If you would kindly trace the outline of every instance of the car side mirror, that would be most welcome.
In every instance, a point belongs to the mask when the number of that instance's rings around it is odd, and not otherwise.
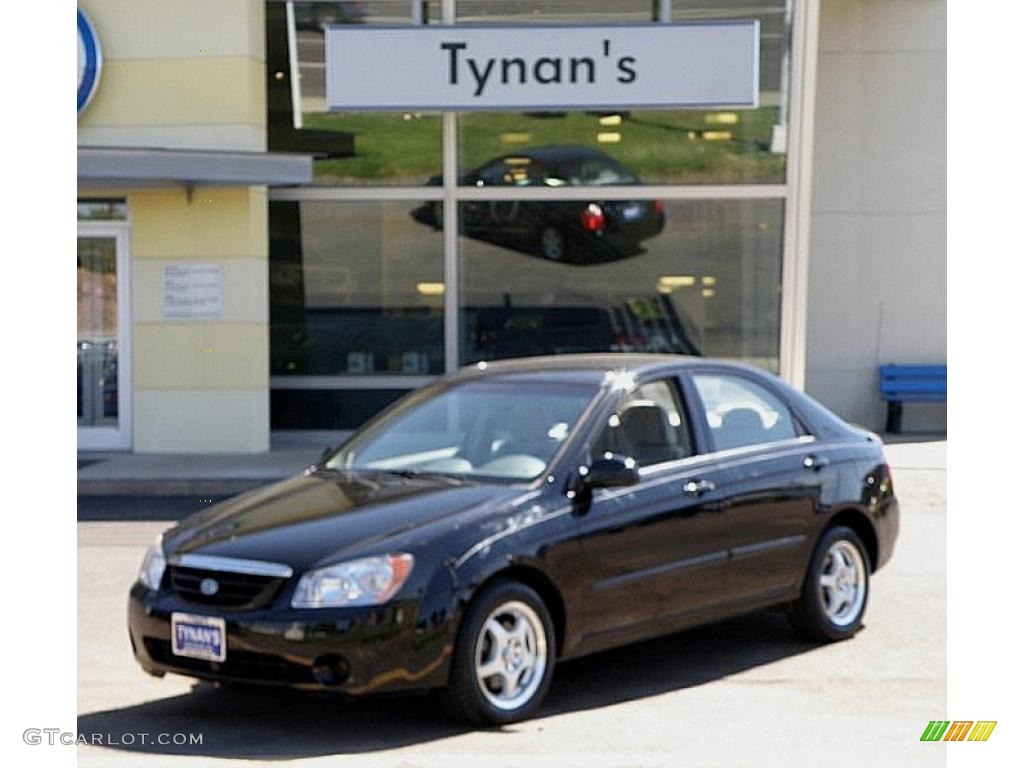
[[[638,483],[640,479],[639,471],[634,459],[618,455],[614,455],[610,457],[598,459],[593,462],[582,477],[585,487],[592,488],[609,488],[630,486]]]

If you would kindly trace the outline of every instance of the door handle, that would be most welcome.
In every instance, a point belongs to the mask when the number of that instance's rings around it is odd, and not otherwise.
[[[701,479],[702,480],[692,480],[686,481],[683,485],[682,490],[685,495],[699,497],[709,492],[713,491],[716,487],[714,482]]]
[[[828,466],[830,462],[828,458],[812,454],[807,456],[803,460],[803,467],[816,472]]]

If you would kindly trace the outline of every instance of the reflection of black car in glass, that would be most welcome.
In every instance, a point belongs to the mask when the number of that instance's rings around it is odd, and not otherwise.
[[[554,261],[581,264],[608,262],[642,253],[641,241],[658,235],[664,227],[665,215],[661,200],[602,200],[596,192],[594,200],[574,201],[504,200],[498,201],[465,201],[460,208],[460,229],[467,236]],[[499,157],[466,174],[459,183],[480,188],[499,187],[631,186],[642,184],[638,177],[619,162],[599,151],[581,146],[551,146],[529,149]],[[411,215],[417,221],[438,228],[442,225],[441,203],[432,201],[415,208]],[[440,185],[440,176],[429,179],[429,184]]]
[[[899,509],[879,438],[842,421],[813,400],[758,369],[700,358],[609,354],[560,356],[475,365],[403,398],[302,475],[206,508],[166,531],[146,554],[127,606],[131,646],[142,667],[156,676],[171,672],[215,680],[269,684],[353,694],[437,688],[450,712],[477,723],[508,723],[534,714],[549,687],[556,662],[777,604],[788,606],[794,626],[816,641],[837,641],[857,634],[867,606],[870,575],[890,560],[898,530]]]

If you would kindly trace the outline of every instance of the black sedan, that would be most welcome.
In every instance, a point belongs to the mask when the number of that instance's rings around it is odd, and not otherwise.
[[[507,200],[477,200],[462,202],[460,210],[460,230],[469,237],[553,261],[581,265],[604,263],[643,253],[640,242],[660,234],[665,224],[664,206],[661,200],[604,200],[596,190],[594,199],[581,201]],[[632,171],[600,151],[577,145],[555,145],[530,149],[496,158],[465,175],[459,183],[480,188],[496,187],[633,186],[642,183]],[[434,201],[417,207],[411,214],[415,220],[436,228],[442,227],[442,203]],[[439,186],[442,177],[434,176],[428,183]]]
[[[786,605],[795,627],[817,641],[836,641],[855,635],[866,609],[870,574],[890,560],[900,516],[879,438],[847,424],[819,404],[760,370],[741,365],[676,356],[602,354],[537,358],[473,366],[403,398],[301,476],[239,496],[191,516],[163,534],[146,556],[130,595],[128,616],[132,649],[143,668],[156,676],[171,672],[225,682],[278,684],[352,694],[436,688],[450,713],[477,723],[508,723],[534,714],[549,685],[557,661],[774,605]]]

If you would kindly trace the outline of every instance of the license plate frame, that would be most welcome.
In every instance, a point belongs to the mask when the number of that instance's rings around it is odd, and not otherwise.
[[[220,617],[174,612],[171,616],[171,638],[172,652],[175,656],[198,659],[219,663],[223,663],[226,659],[227,644],[226,621]]]

